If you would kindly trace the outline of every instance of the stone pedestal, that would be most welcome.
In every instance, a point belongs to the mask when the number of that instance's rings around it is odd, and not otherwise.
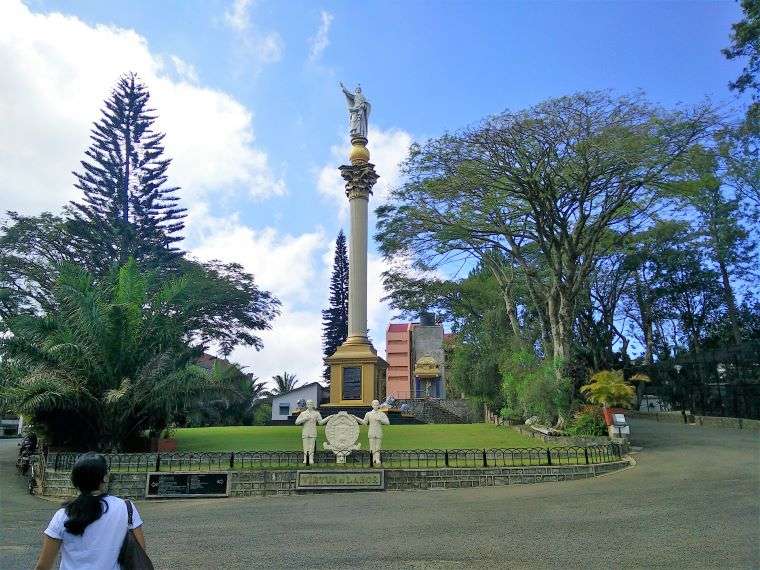
[[[354,137],[349,157],[351,164],[339,167],[345,183],[346,193],[350,207],[349,260],[349,288],[348,337],[332,356],[325,359],[331,370],[330,402],[327,406],[343,406],[370,405],[373,399],[384,400],[386,362],[378,356],[367,335],[367,253],[368,231],[368,202],[374,185],[378,178],[373,165],[369,161],[369,152],[366,147],[367,139],[362,137]]]
[[[325,362],[329,364],[331,373],[330,392],[330,403],[323,406],[328,408],[332,406],[370,406],[373,399],[383,401],[385,397],[385,379],[387,367],[387,362],[378,356],[370,341],[358,342],[350,337],[345,343],[341,345],[331,357],[326,358]]]

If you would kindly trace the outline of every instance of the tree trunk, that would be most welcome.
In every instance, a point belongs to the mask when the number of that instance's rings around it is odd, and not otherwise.
[[[651,365],[653,361],[654,343],[653,324],[650,307],[644,298],[643,288],[639,274],[635,272],[636,299],[641,319],[641,324],[644,337],[645,345],[644,364]]]
[[[722,281],[725,300],[727,307],[733,336],[735,344],[738,345],[741,343],[741,334],[738,319],[738,313],[736,307],[734,294],[731,286],[727,268],[725,262],[722,258],[718,258],[718,264]]]
[[[522,337],[522,332],[519,321],[517,317],[517,313],[515,303],[512,297],[510,290],[505,289],[503,292],[504,299],[507,313],[511,327],[516,338],[521,339]]]

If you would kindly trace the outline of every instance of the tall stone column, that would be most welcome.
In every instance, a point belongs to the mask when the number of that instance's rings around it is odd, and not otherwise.
[[[341,175],[346,182],[346,192],[350,207],[349,270],[349,299],[347,344],[369,344],[367,333],[367,260],[368,238],[368,202],[374,185],[378,178],[373,165],[368,162],[369,154],[366,148],[366,139],[357,137],[352,140],[351,165],[340,166]]]
[[[349,259],[349,293],[348,338],[325,362],[330,366],[330,406],[369,406],[374,399],[383,399],[385,394],[385,374],[388,364],[378,356],[367,335],[367,262],[368,240],[368,204],[372,189],[378,178],[373,165],[369,161],[369,152],[366,147],[367,139],[359,136],[352,136],[352,151],[349,156],[351,164],[340,167],[350,208]]]

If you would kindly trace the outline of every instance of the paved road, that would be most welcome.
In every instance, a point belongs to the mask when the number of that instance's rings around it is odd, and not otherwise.
[[[495,568],[760,568],[760,437],[757,433],[656,423],[646,419],[633,423],[634,443],[643,446],[635,468],[590,480],[508,487],[437,491],[338,494],[242,499],[146,502],[137,503],[146,522],[145,532],[150,553],[159,569],[338,568]],[[12,464],[15,443],[0,442],[0,569],[9,570],[32,568],[40,534],[57,504],[25,495]]]

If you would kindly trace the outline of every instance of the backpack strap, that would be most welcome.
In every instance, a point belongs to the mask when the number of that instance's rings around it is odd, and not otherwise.
[[[124,499],[127,508],[128,516],[128,530],[132,527],[133,521],[133,507],[131,501],[127,499]]]

